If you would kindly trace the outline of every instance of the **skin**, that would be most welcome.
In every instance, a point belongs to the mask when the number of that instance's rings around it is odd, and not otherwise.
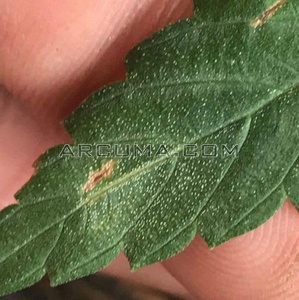
[[[0,166],[0,209],[15,201],[14,194],[30,177],[33,172],[31,165],[36,158],[48,148],[57,143],[68,142],[70,138],[59,122],[68,114],[92,91],[111,81],[124,78],[125,72],[123,63],[125,55],[132,46],[169,22],[192,15],[192,0],[64,0],[46,0],[38,1],[0,0],[0,7]],[[131,274],[126,259],[121,255],[106,271],[126,278],[176,292],[197,299],[299,299],[299,214],[291,203],[287,200],[284,205],[266,224],[251,232],[228,242],[210,251],[200,236],[182,253],[163,263],[145,268]]]

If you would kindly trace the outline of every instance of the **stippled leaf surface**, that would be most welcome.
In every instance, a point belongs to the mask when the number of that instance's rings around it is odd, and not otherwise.
[[[8,293],[32,284],[48,272],[53,286],[91,273],[105,266],[121,251],[125,252],[134,268],[166,259],[182,250],[199,232],[212,247],[255,228],[270,218],[288,196],[299,207],[298,179],[299,175],[299,50],[298,1],[290,0],[274,14],[261,14],[274,3],[269,0],[240,1],[236,0],[206,0],[199,3],[194,17],[168,27],[140,45],[129,54],[127,62],[128,77],[126,81],[112,85],[94,93],[75,113],[66,120],[65,125],[75,142],[71,147],[76,156],[61,155],[64,145],[49,150],[39,163],[39,172],[17,195],[19,204],[5,209],[0,215],[0,294]],[[168,149],[168,155],[138,155],[132,151],[130,157],[102,157],[95,155],[78,157],[78,144],[135,145],[146,148],[149,143],[157,152],[162,144]],[[201,151],[203,145],[216,145],[217,156],[206,156]],[[238,155],[223,153],[223,145],[230,150],[237,145]],[[185,155],[196,152],[198,156],[190,157]]]

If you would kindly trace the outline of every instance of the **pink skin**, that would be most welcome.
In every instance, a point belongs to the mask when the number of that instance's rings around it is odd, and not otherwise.
[[[37,157],[52,145],[71,140],[59,123],[69,113],[93,90],[107,83],[124,77],[124,56],[132,46],[155,30],[172,21],[192,14],[192,0],[66,0],[49,0],[35,1],[1,0],[0,5],[0,136],[1,143],[0,158],[0,192],[1,196],[0,209],[14,202],[14,193],[31,177],[33,170],[31,165]],[[299,299],[299,214],[290,202],[286,202],[280,211],[264,225],[249,233],[234,239],[211,251],[199,237],[182,253],[162,264],[157,264],[130,274],[126,259],[121,255],[105,271],[113,274],[183,294],[192,294],[195,299],[288,299]]]

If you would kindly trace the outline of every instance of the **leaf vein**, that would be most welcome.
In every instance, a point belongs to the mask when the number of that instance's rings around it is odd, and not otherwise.
[[[279,188],[279,186],[283,185],[283,183],[285,179],[289,173],[293,166],[296,162],[299,157],[299,154],[294,161],[290,166],[286,172],[286,173],[275,187],[269,191],[265,197],[260,201],[259,201],[254,205],[239,219],[230,226],[228,227],[227,231],[220,235],[219,238],[220,238],[226,235],[227,234],[240,223],[242,222],[242,220],[246,218],[249,214],[266,201],[273,192]]]
[[[189,227],[192,226],[200,214],[207,205],[225,177],[236,160],[236,158],[230,162],[230,163],[217,184],[216,185],[209,196],[208,196],[206,201],[203,206],[199,207],[197,212],[186,225],[182,227],[176,232],[174,237],[176,237]],[[163,247],[170,243],[173,239],[173,237],[166,239],[168,240],[153,251],[146,255],[149,256],[153,254]],[[249,117],[248,121],[247,128],[240,150],[244,144],[248,136],[248,135],[250,128],[251,123],[251,119]]]

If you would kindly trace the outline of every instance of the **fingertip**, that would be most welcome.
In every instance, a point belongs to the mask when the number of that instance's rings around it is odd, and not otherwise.
[[[0,120],[0,139],[1,143],[0,154],[0,160],[1,164],[0,173],[0,196],[0,210],[9,205],[15,203],[14,195],[30,178],[34,172],[32,165],[35,160],[50,147],[70,140],[64,129],[59,125],[53,126],[49,124],[40,124],[30,112],[23,103],[14,98],[5,88],[0,94],[0,105],[2,106]]]
[[[125,72],[123,65],[125,57],[129,50],[139,42],[167,24],[192,14],[192,0],[124,0],[110,1],[88,0],[84,2],[69,0],[62,2],[58,0],[37,2],[33,0],[21,3],[17,0],[5,0],[0,3],[0,26],[5,29],[0,35],[0,52],[3,62],[3,75],[0,79],[13,91],[16,96],[27,104],[36,115],[43,119],[60,120],[70,113],[89,94],[94,90],[114,80],[123,79]]]
[[[197,299],[254,299],[298,299],[299,293],[299,230],[299,219],[298,210],[287,200],[282,208],[267,222],[255,230],[233,239],[211,251],[203,240],[198,236],[187,249],[177,256],[163,263],[166,269],[170,271]]]
[[[32,163],[51,146],[69,140],[68,136],[59,122],[74,110],[77,105],[86,98],[89,93],[103,85],[115,80],[125,79],[124,57],[131,48],[154,31],[173,21],[191,14],[192,10],[192,0],[142,0],[119,0],[114,2],[93,0],[83,2],[66,1],[62,2],[57,0],[38,2],[31,0],[25,4],[15,0],[0,1],[0,27],[5,28],[0,34],[0,53],[3,65],[0,81],[7,87],[2,86],[0,93],[0,137],[2,144],[0,152],[1,170],[0,174],[1,184],[0,188],[1,200],[0,209],[14,201],[14,194],[33,174]]]
[[[182,297],[189,299],[189,294],[187,290],[170,274],[165,269],[161,264],[156,264],[149,266],[144,267],[136,271],[132,272],[128,261],[124,254],[121,253],[103,272],[105,274],[110,275],[130,281],[139,284],[154,288],[169,293],[178,295]]]

